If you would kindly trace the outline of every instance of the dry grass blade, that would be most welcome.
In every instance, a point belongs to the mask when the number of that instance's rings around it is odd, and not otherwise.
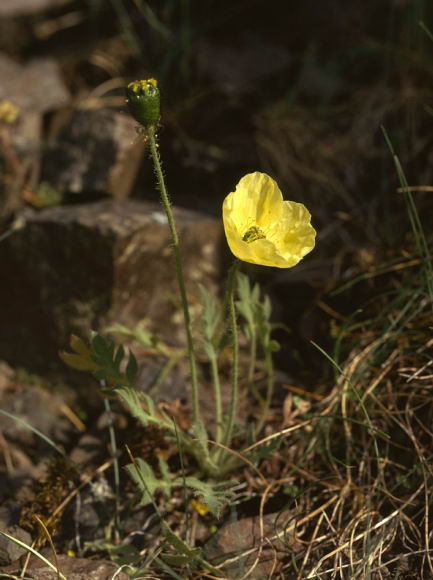
[[[381,520],[369,529],[363,532],[358,534],[336,548],[336,549],[322,557],[307,577],[308,578],[315,578],[319,571],[323,563],[334,555],[340,553],[360,540],[365,538],[366,534],[385,525],[398,515],[404,508],[407,505],[423,490],[423,484],[417,490],[406,503],[406,504],[386,517]]]
[[[402,193],[413,192],[424,191],[429,192],[433,192],[433,186],[426,185],[424,186],[415,186],[401,187],[397,188],[397,192]]]
[[[50,545],[53,555],[55,563],[55,566],[57,570],[57,576],[58,580],[60,580],[61,576],[60,575],[59,565],[58,561],[57,554],[53,541],[49,532],[45,524],[42,519],[38,516],[34,514],[34,518],[38,523],[38,524],[42,530],[47,540]]]
[[[337,499],[337,496],[333,496],[325,503],[305,517],[293,522],[281,531],[275,534],[271,538],[267,539],[271,541],[284,538],[289,533],[295,531],[297,527],[302,525],[312,520],[324,510],[334,503]],[[235,563],[259,550],[263,542],[261,544],[256,546],[248,550],[247,550],[236,556],[228,559],[216,567],[217,569],[221,569]]]

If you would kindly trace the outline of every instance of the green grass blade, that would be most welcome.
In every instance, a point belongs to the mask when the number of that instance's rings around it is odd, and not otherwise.
[[[419,24],[420,28],[424,31],[430,40],[433,41],[433,34],[432,32],[423,21],[420,21]]]
[[[57,446],[52,440],[37,429],[24,420],[11,414],[4,410],[0,409],[0,414],[1,414],[22,425],[34,433],[43,440],[49,445],[57,451],[62,456],[69,461],[69,458],[66,453]]]
[[[329,354],[316,343],[314,341],[310,341],[328,360],[328,361],[332,363],[335,367],[347,381],[349,385],[356,397],[366,419],[369,429],[371,435],[373,439],[377,457],[379,460],[379,450],[377,442],[375,435],[375,429],[372,423],[366,407],[364,402],[358,390],[355,388],[350,379],[344,372],[342,368],[338,364]],[[387,435],[384,433],[385,437]]]
[[[384,137],[394,161],[397,173],[403,192],[407,206],[409,218],[416,242],[419,253],[422,260],[425,278],[428,291],[433,309],[433,270],[429,247],[425,235],[413,197],[409,189],[408,183],[399,159],[395,152],[391,141],[385,128],[382,125],[382,130]]]

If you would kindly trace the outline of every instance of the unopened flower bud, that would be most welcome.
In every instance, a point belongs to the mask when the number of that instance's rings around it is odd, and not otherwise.
[[[135,81],[129,84],[126,89],[126,100],[130,113],[136,121],[142,125],[145,129],[158,124],[160,117],[160,93],[155,79],[151,78],[146,80]]]

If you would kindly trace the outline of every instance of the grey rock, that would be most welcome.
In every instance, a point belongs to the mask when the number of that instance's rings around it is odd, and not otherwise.
[[[27,552],[27,550],[0,534],[0,563],[7,565],[15,561]],[[31,545],[32,539],[29,533],[16,525],[7,525],[6,526],[0,515],[0,530],[28,545]]]
[[[301,546],[292,534],[288,534],[283,541],[275,537],[276,532],[285,528],[283,518],[279,518],[277,514],[266,514],[263,519],[263,538],[260,532],[260,520],[258,516],[244,518],[239,520],[226,522],[208,542],[205,547],[205,554],[207,559],[214,564],[221,562],[230,557],[240,556],[238,560],[228,568],[225,568],[231,578],[237,578],[243,576],[249,568],[253,566],[258,555],[260,555],[259,561],[247,578],[258,580],[269,577],[269,573],[277,574],[281,566],[281,559],[287,555],[287,543],[290,543],[292,550],[297,551]],[[262,539],[262,553],[258,551]]]
[[[19,53],[23,51],[36,41],[39,40],[38,27],[47,23],[49,24],[52,17],[59,17],[59,13],[64,5],[64,13],[67,11],[71,12],[72,0],[0,0],[0,49],[13,54]]]
[[[115,574],[116,580],[128,580],[128,576],[124,572],[120,571],[117,565],[109,561],[75,558],[62,555],[57,555],[57,561],[59,569],[68,580],[112,580]],[[58,576],[57,572],[41,561],[36,558],[32,558],[25,576],[33,578],[33,580],[58,580]],[[0,578],[2,573],[9,574],[20,574],[20,568],[16,566],[9,566],[4,568],[0,568]],[[47,558],[54,564],[52,554]]]
[[[48,58],[43,58],[30,61],[23,65],[19,64],[5,55],[0,53],[0,100],[7,99],[20,109],[26,111],[42,113],[67,104],[69,100],[69,94],[62,79],[59,66],[55,60]]]
[[[10,17],[17,16],[32,15],[43,12],[49,9],[57,8],[72,2],[70,0],[3,0],[0,4],[0,17]]]
[[[72,425],[61,414],[61,408],[62,402],[60,397],[37,386],[23,383],[19,381],[14,381],[9,388],[0,392],[0,408],[13,416],[15,420],[0,414],[0,429],[6,440],[29,450],[29,446],[34,452],[39,447],[45,447],[46,443],[29,428],[31,427],[62,444],[67,438]]]
[[[87,467],[94,464],[95,461],[101,454],[102,445],[101,438],[89,433],[84,433],[80,438],[77,444],[71,452],[70,455],[71,462],[76,465],[81,465]]]
[[[22,70],[21,66],[11,58],[5,54],[0,53],[0,78],[2,87],[0,88],[0,92],[1,98],[6,98],[8,91],[8,87],[7,83],[13,81],[13,76]]]
[[[120,323],[132,329],[141,321],[148,321],[150,329],[172,344],[185,344],[171,241],[165,217],[159,204],[125,200],[121,202],[106,201],[83,205],[52,208],[39,212],[28,210],[22,214],[26,224],[0,244],[0,278],[6,282],[0,285],[0,359],[45,371],[50,362],[58,361],[58,350],[67,348],[71,332],[85,337],[91,329],[101,329],[114,323]],[[194,311],[197,283],[202,282],[211,292],[218,293],[221,265],[220,246],[224,240],[220,221],[192,211],[175,209],[183,253],[183,262],[188,294]]]
[[[162,381],[159,380],[168,361],[164,359],[141,355],[140,349],[134,349],[139,365],[139,370],[137,380],[137,386],[145,392],[152,394],[156,400],[171,401],[178,399],[183,399],[187,397],[187,391],[188,379],[190,371],[188,365],[179,363],[175,365]]]
[[[15,374],[12,368],[8,364],[3,361],[0,361],[0,395],[13,384],[13,379],[14,381]]]
[[[13,503],[8,503],[0,506],[0,525],[1,529],[5,529],[11,526],[18,524],[20,516],[20,505]]]
[[[4,100],[8,101],[18,108],[18,116],[15,122],[2,130],[0,138],[0,160],[4,166],[5,178],[0,181],[0,219],[7,218],[23,204],[23,193],[31,195],[32,188],[36,188],[40,170],[43,113],[64,105],[69,101],[69,94],[62,80],[58,64],[53,59],[42,59],[31,61],[22,66],[5,55],[0,53],[0,102]]]
[[[42,165],[42,179],[58,190],[74,193],[108,193],[118,200],[127,197],[132,186],[143,155],[143,140],[138,141],[135,130],[136,122],[129,116],[107,109],[84,109],[74,111],[55,137],[45,152]]]

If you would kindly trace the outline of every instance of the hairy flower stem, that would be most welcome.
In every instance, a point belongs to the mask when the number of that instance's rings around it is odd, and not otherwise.
[[[263,428],[268,416],[271,403],[272,399],[274,383],[274,371],[272,353],[268,347],[265,354],[265,364],[267,375],[267,382],[266,395],[260,418],[256,430],[257,436]]]
[[[251,337],[250,342],[249,365],[248,372],[248,384],[252,386],[254,377],[256,360],[257,344],[256,335],[254,327],[250,327],[250,333]]]
[[[231,394],[225,434],[222,442],[228,447],[230,446],[236,413],[238,394],[238,378],[239,360],[236,311],[234,298],[236,283],[236,277],[240,264],[239,260],[235,260],[228,274],[227,295],[227,301],[232,344],[232,361]]]
[[[197,370],[193,343],[191,321],[187,299],[184,279],[182,267],[181,252],[178,235],[169,197],[165,184],[158,148],[157,140],[154,126],[149,128],[147,133],[151,157],[154,167],[163,206],[166,214],[171,235],[175,259],[177,280],[181,298],[187,342],[187,347],[190,366],[191,382],[191,390],[193,421],[196,424],[199,420],[199,402],[198,389]]]
[[[215,352],[213,352],[209,360],[210,360],[211,370],[214,389],[215,407],[216,433],[216,440],[219,444],[222,440],[222,423],[223,417],[222,406],[221,391],[219,375],[218,366],[217,356]]]
[[[257,338],[255,329],[253,325],[249,325],[251,339],[250,340],[249,365],[247,379],[248,377],[248,386],[251,393],[259,404],[260,406],[264,405],[264,400],[258,391],[256,386],[254,383],[254,376],[256,363],[257,351]]]

